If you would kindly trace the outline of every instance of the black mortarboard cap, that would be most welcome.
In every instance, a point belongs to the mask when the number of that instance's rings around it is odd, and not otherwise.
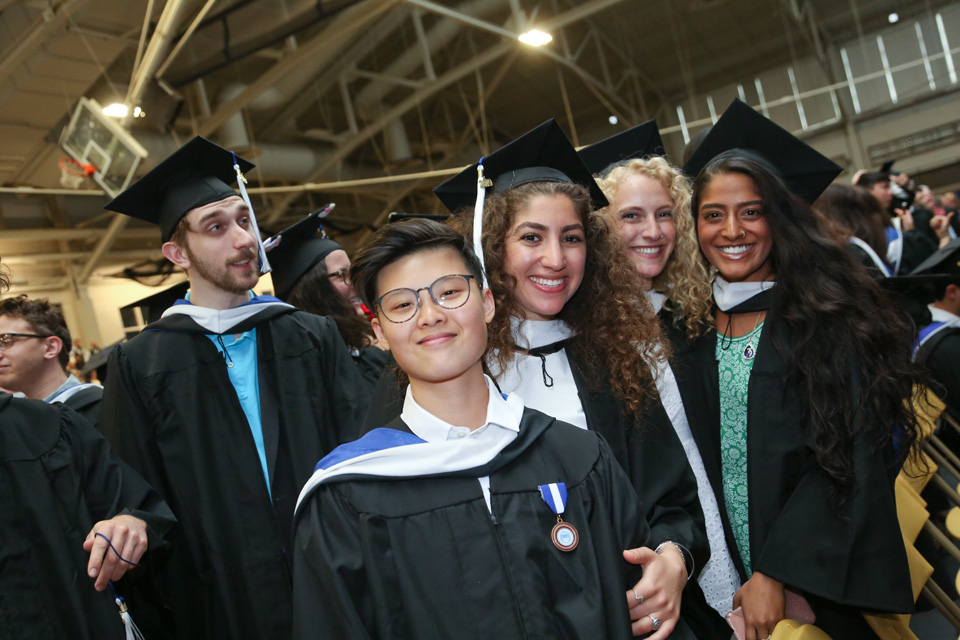
[[[148,324],[160,320],[163,313],[179,299],[183,299],[186,295],[190,285],[189,281],[184,281],[141,299],[121,307],[121,313],[126,310],[140,308],[142,316]]]
[[[332,208],[329,205],[313,212],[301,220],[267,240],[265,244],[269,247],[268,253],[272,269],[272,277],[276,296],[285,300],[300,279],[320,261],[332,252],[344,247],[327,237],[316,237],[323,217]]]
[[[578,153],[590,172],[594,174],[600,174],[611,165],[630,159],[651,156],[665,155],[663,143],[655,120],[651,120],[636,126],[581,149]]]
[[[906,279],[917,281],[922,279],[928,282],[955,282],[960,283],[960,238],[956,238],[935,252],[909,273]]]
[[[797,196],[812,204],[842,171],[841,167],[741,101],[735,99],[719,119],[683,168],[684,173],[694,179],[715,158],[721,155],[748,155],[763,162],[774,169]]]
[[[234,154],[202,137],[197,136],[176,151],[106,205],[106,209],[128,215],[160,226],[162,241],[167,242],[181,219],[191,210],[238,194],[230,185],[236,181]],[[236,162],[244,173],[254,168],[253,164],[237,156]]]
[[[514,187],[533,182],[573,182],[588,188],[593,207],[597,209],[607,206],[608,202],[593,177],[556,121],[552,119],[545,122],[482,159],[485,177],[492,181],[492,192],[502,193]],[[475,163],[455,176],[436,187],[434,192],[451,212],[474,206],[477,199],[477,168],[479,163]]]

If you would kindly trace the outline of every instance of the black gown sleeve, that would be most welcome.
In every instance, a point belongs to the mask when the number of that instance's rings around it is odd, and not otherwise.
[[[943,339],[937,347],[926,358],[925,365],[934,382],[933,387],[935,391],[945,403],[949,412],[955,419],[960,420],[960,333],[956,333]]]
[[[937,243],[926,236],[920,231],[916,229],[912,229],[903,233],[903,250],[898,274],[901,275],[907,274],[917,267],[932,254],[937,250]]]
[[[135,469],[146,482],[160,492],[161,496],[168,497],[169,491],[162,467],[155,453],[154,430],[153,421],[142,398],[148,397],[147,390],[142,387],[140,378],[132,367],[122,345],[112,349],[109,358],[108,375],[101,404],[100,429],[111,445],[116,455]]]
[[[646,518],[651,530],[650,538],[652,548],[667,540],[683,545],[693,556],[694,580],[709,559],[710,553],[697,487],[697,482],[678,437],[661,404],[658,400],[655,407],[650,409],[644,424],[627,433],[630,479],[647,511]]]
[[[358,514],[339,493],[334,486],[328,485],[317,489],[302,507],[296,518],[295,542],[293,552],[293,640],[312,640],[318,637],[361,639],[374,637],[375,632],[373,612],[363,606],[372,600],[368,593]]]
[[[349,352],[336,326],[330,321],[323,334],[323,354],[322,371],[324,388],[328,390],[330,398],[330,405],[336,427],[335,432],[336,442],[328,443],[328,450],[333,450],[337,445],[357,439],[360,435],[360,430],[364,416],[370,403],[370,383],[364,379]]]
[[[752,547],[753,569],[803,591],[843,606],[903,613],[912,610],[909,572],[897,517],[893,483],[888,472],[893,451],[879,451],[862,437],[854,445],[854,470],[856,490],[839,506],[831,499],[832,487],[828,476],[811,453],[802,463],[799,480],[775,517],[760,548]]]
[[[83,466],[81,473],[86,498],[91,518],[94,523],[112,518],[118,515],[130,515],[146,522],[148,535],[148,556],[155,564],[159,553],[167,546],[166,537],[176,522],[174,515],[158,493],[130,466],[115,456],[106,440],[94,427],[68,407],[63,407],[65,425],[76,434],[80,460]]]
[[[371,388],[375,387],[382,370],[390,360],[390,355],[389,351],[385,351],[374,345],[366,345],[358,350],[358,353],[353,358],[359,370],[361,375],[368,383]]]

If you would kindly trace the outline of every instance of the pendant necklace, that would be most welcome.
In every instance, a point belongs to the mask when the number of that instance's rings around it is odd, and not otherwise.
[[[752,360],[756,354],[756,349],[753,342],[755,336],[753,335],[760,323],[760,317],[763,311],[759,311],[757,317],[754,327],[749,333],[750,337],[743,352],[743,357],[748,360]],[[741,330],[743,330],[743,325],[738,322],[740,325]]]

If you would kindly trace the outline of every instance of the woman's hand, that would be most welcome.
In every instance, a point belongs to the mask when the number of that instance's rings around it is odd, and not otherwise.
[[[687,580],[687,573],[683,557],[677,548],[672,543],[663,546],[659,555],[647,546],[624,551],[623,556],[626,561],[643,567],[643,576],[633,589],[626,592],[634,637],[653,632],[654,619],[660,622],[657,632],[650,636],[650,640],[660,640],[669,637],[676,625],[679,618],[682,592]]]
[[[745,639],[750,640],[765,640],[771,636],[778,622],[785,618],[785,598],[784,587],[782,583],[759,572],[754,572],[751,578],[734,594],[733,608],[742,607],[745,624]]]

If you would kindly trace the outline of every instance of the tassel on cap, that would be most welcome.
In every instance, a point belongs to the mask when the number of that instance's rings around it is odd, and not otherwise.
[[[486,188],[493,186],[492,181],[484,177],[483,157],[477,167],[478,180],[477,178],[477,193],[474,211],[473,226],[473,243],[474,251],[481,265],[483,278],[482,288],[486,289],[488,285],[485,270],[485,263],[482,245],[482,222]]]
[[[231,151],[234,162],[233,167],[237,176],[237,182],[240,192],[240,194],[250,213],[250,219],[255,237],[257,242],[257,248],[260,273],[264,274],[268,273],[272,270],[269,262],[256,219],[253,207],[245,187],[247,181],[241,170],[235,153]]]

